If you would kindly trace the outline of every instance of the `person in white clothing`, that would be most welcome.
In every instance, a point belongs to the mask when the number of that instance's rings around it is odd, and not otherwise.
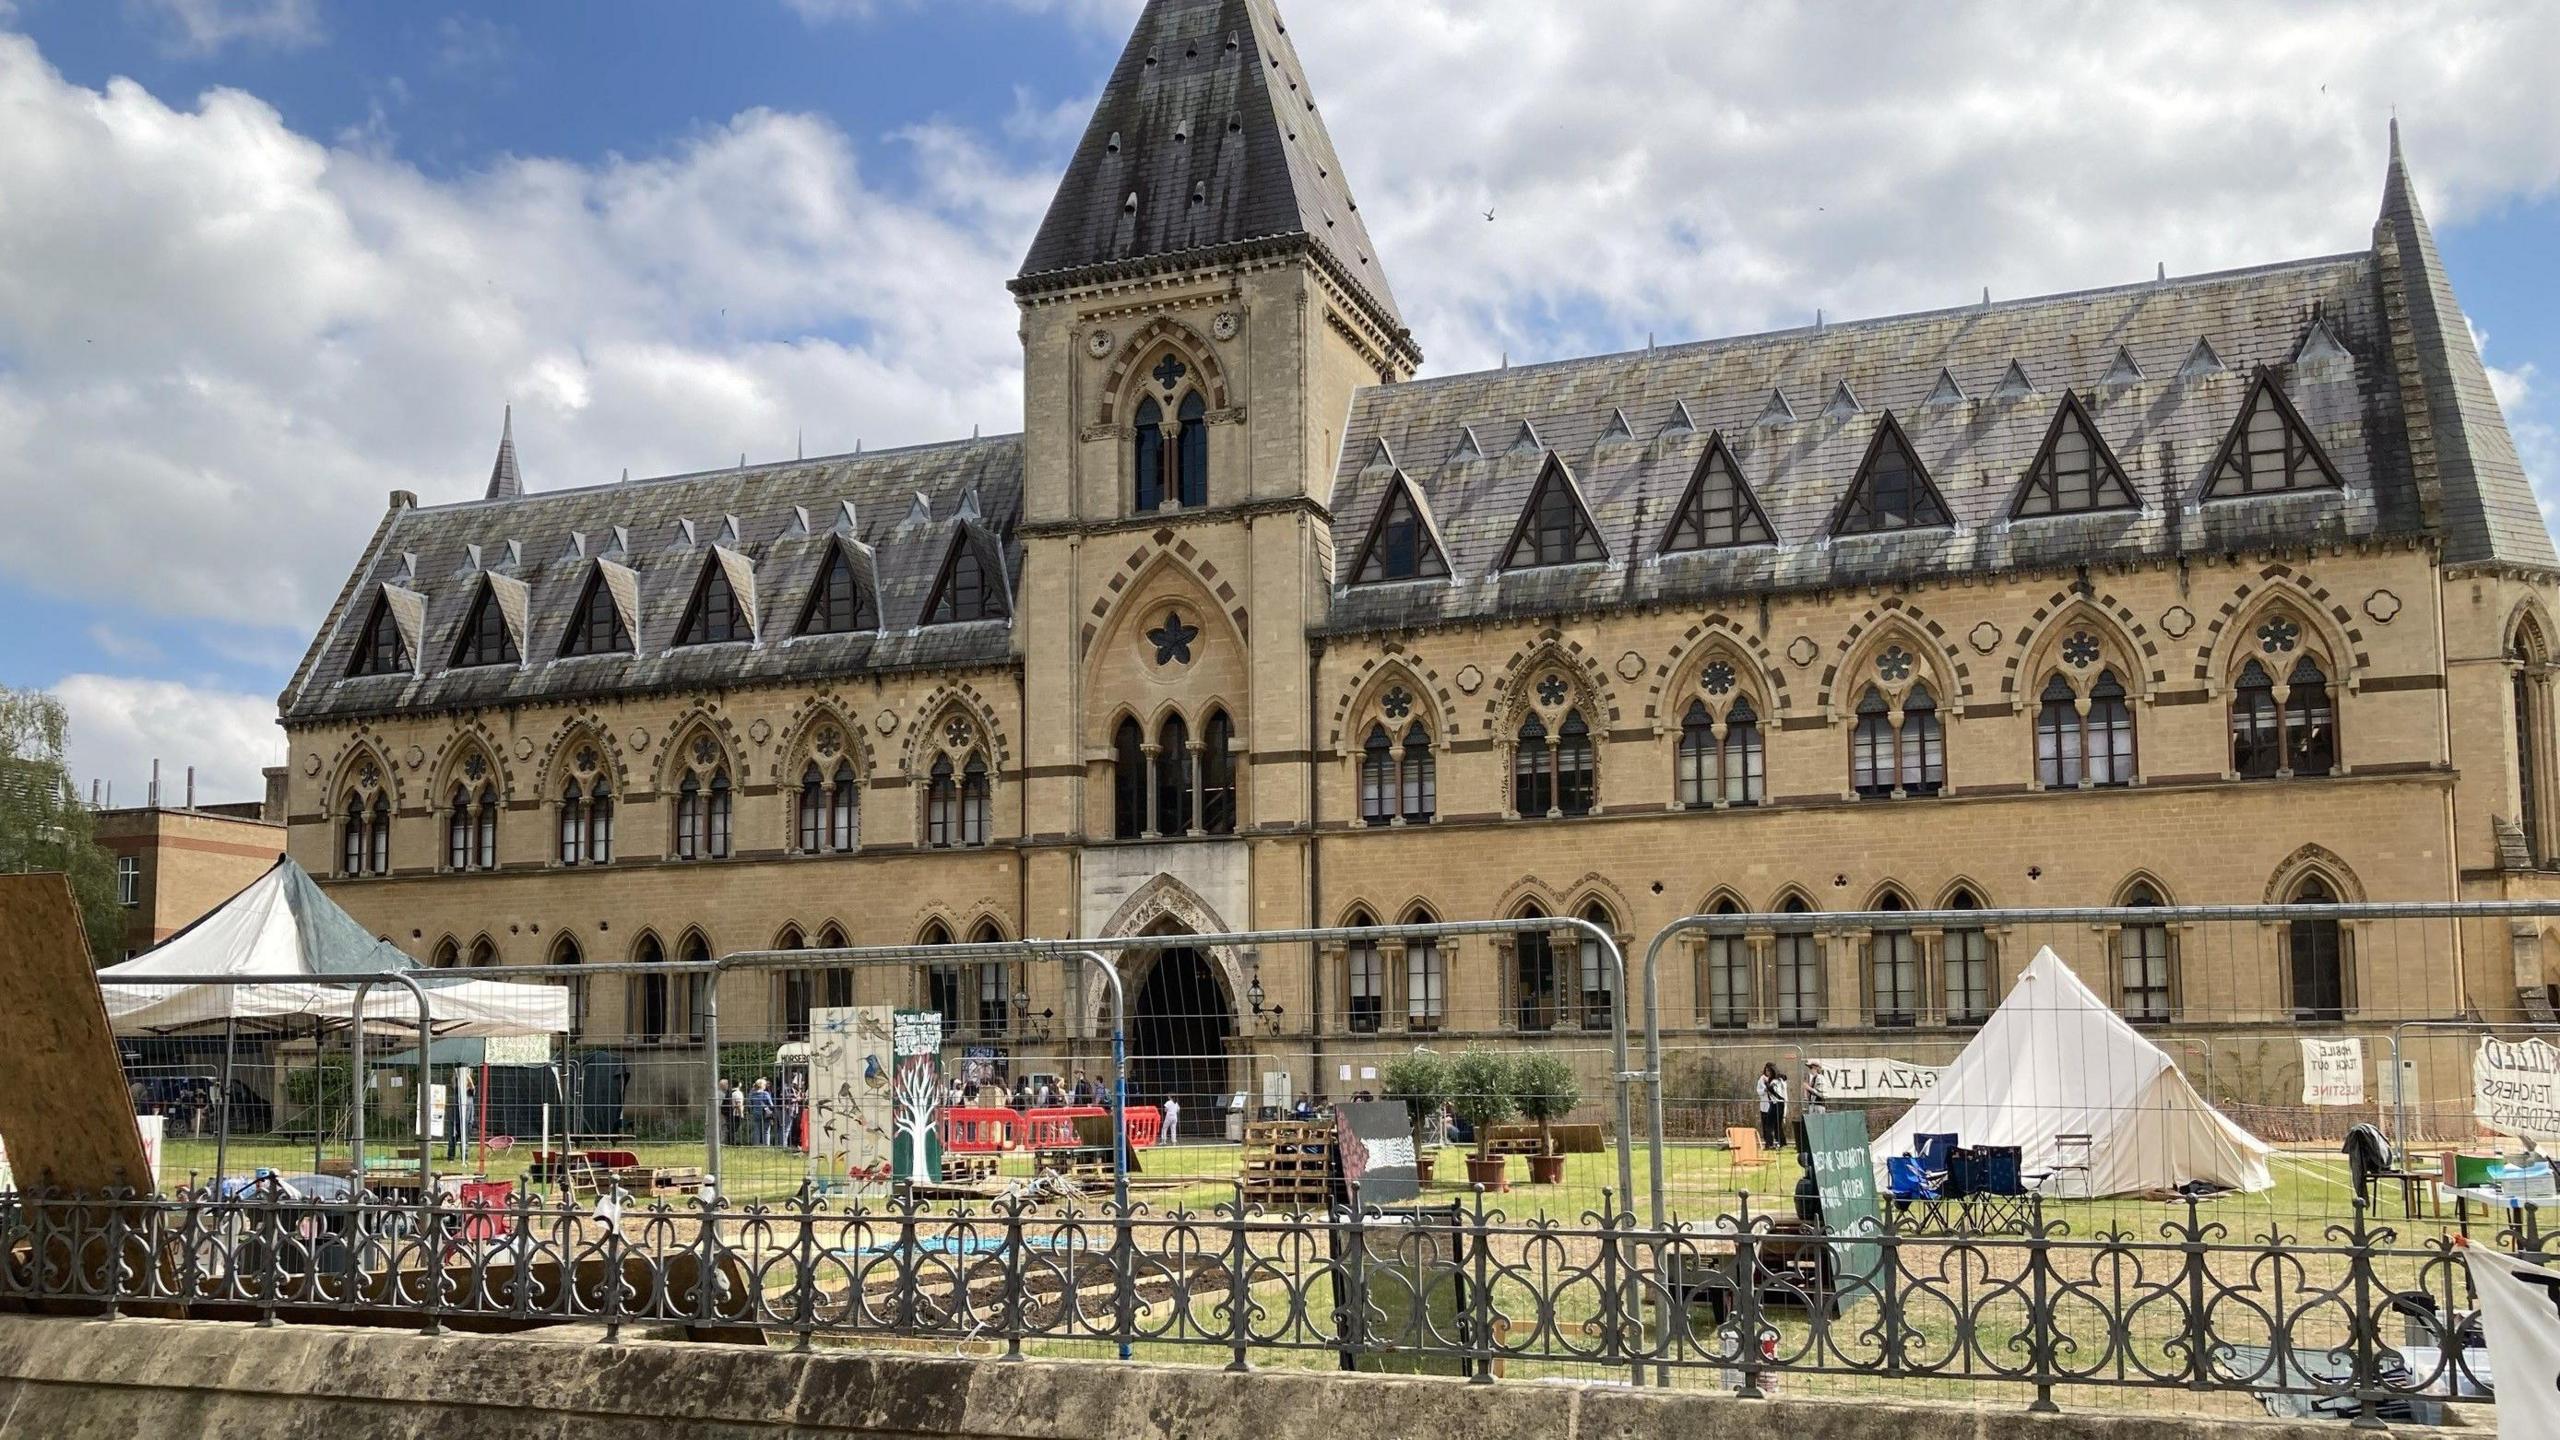
[[[1169,1096],[1161,1104],[1161,1124],[1159,1144],[1169,1146],[1176,1143],[1181,1108],[1177,1099]]]
[[[1760,1137],[1764,1149],[1775,1150],[1785,1144],[1785,1116],[1789,1095],[1788,1083],[1784,1075],[1773,1062],[1765,1064],[1756,1084],[1760,1123]]]

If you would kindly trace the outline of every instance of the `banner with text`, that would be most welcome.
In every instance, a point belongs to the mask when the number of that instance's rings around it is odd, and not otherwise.
[[[1920,1099],[1933,1091],[1944,1070],[1886,1058],[1810,1059],[1806,1062],[1808,1093],[1817,1083],[1811,1072],[1819,1065],[1818,1092],[1828,1102],[1872,1100]]]
[[[2497,1433],[2508,1440],[2560,1435],[2560,1272],[2481,1245],[2466,1245],[2463,1250],[2480,1304],[2482,1329],[2490,1357],[2487,1369],[2497,1377]]]
[[[2507,1041],[2491,1038],[2482,1041],[2474,1062],[2475,1113],[2481,1125],[2503,1134],[2543,1141],[2560,1141],[2560,1048],[2540,1039]]]
[[[2302,1103],[2311,1106],[2357,1107],[2366,1103],[2362,1042],[2357,1038],[2329,1039],[2304,1038],[2300,1041],[2304,1082]]]

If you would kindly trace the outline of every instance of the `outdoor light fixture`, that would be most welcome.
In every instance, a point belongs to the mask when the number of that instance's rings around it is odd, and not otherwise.
[[[1251,1010],[1257,1017],[1265,1013],[1265,993],[1257,975],[1250,982],[1248,990],[1248,999]]]

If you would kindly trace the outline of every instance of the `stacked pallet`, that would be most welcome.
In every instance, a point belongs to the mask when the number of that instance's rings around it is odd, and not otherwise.
[[[1241,1174],[1243,1199],[1248,1203],[1272,1210],[1323,1208],[1331,1204],[1338,1172],[1333,1123],[1289,1120],[1253,1122],[1246,1127]]]

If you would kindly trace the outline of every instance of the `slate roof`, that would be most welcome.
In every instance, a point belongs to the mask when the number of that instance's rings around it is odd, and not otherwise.
[[[280,702],[286,721],[696,686],[709,688],[896,669],[1011,663],[1011,624],[1001,621],[920,627],[931,589],[955,541],[978,547],[1010,584],[1021,568],[1014,533],[1022,490],[1021,437],[1008,436],[396,511],[388,517]],[[674,649],[677,628],[705,564],[722,550],[753,564],[757,641]],[[627,567],[636,577],[637,653],[560,658],[561,642],[597,562]],[[884,625],[879,633],[797,638],[802,610],[838,539],[853,541],[856,573],[875,587]],[[459,630],[486,573],[525,585],[520,664],[451,669]],[[418,641],[410,651],[421,673],[348,677],[374,599],[387,593]]]
[[[1404,324],[1293,46],[1271,0],[1150,0],[1100,99],[1021,270],[1024,280],[1154,257],[1179,255],[1252,241],[1301,236],[1320,246],[1398,331]]]
[[[1452,579],[1338,588],[1329,629],[1344,629],[2116,559],[2275,541],[2297,543],[2412,530],[2420,525],[2372,255],[2361,253],[2198,277],[1428,380],[1366,390],[1357,396],[1331,503],[1342,553],[1356,553],[1395,470],[1376,461],[1382,441],[1440,518]],[[2255,371],[2270,366],[2346,482],[2344,490],[2197,504],[2208,464],[2238,417]],[[2021,479],[2042,446],[2066,390],[2078,393],[2145,504],[2139,512],[2007,520]],[[1954,528],[1832,539],[1831,522],[1889,411],[1953,511]],[[1714,434],[1720,432],[1776,534],[1776,544],[1663,555],[1659,543]],[[1605,563],[1500,573],[1502,552],[1550,453],[1571,472],[1610,552]],[[2317,323],[2345,352],[2344,359],[2292,363]],[[1469,437],[1519,437],[1471,462],[1462,456]],[[2221,363],[2201,374],[2200,340]]]

